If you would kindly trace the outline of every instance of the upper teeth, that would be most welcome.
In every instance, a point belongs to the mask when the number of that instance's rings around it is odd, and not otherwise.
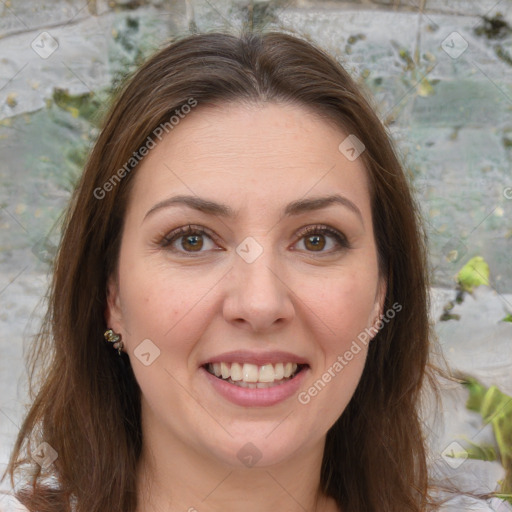
[[[210,363],[208,366],[209,371],[219,377],[226,379],[230,378],[234,381],[241,381],[253,383],[271,383],[277,380],[290,377],[298,369],[298,364],[289,362],[287,363],[267,364],[260,366],[248,363],[228,363],[222,362],[220,363]]]

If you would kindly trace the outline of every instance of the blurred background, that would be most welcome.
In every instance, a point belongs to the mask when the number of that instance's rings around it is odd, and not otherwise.
[[[4,469],[28,401],[24,357],[43,311],[49,268],[59,241],[61,216],[114,91],[124,77],[173,36],[216,30],[238,32],[243,25],[265,30],[283,30],[309,38],[330,52],[370,94],[375,108],[395,140],[422,210],[429,243],[432,284],[432,319],[444,353],[452,367],[474,377],[485,389],[495,385],[501,394],[491,415],[466,406],[471,386],[445,383],[442,418],[425,418],[431,449],[431,471],[451,478],[472,491],[492,492],[512,480],[512,157],[512,0],[399,0],[323,1],[313,0],[186,0],[154,1],[56,0],[49,2],[5,0],[0,2],[0,472]],[[446,510],[512,510],[512,504],[501,500],[469,501],[459,497],[448,504]],[[0,509],[7,506],[7,499],[0,498]]]

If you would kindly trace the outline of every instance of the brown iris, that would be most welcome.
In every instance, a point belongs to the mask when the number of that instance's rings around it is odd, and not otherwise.
[[[305,239],[305,244],[308,249],[309,249],[308,244],[311,240],[314,240],[312,246],[311,244],[311,249],[312,247],[314,251],[319,250],[321,251],[325,246],[325,237],[322,235],[311,235]]]
[[[193,251],[200,251],[202,248],[203,244],[202,235],[194,234],[196,235],[190,235],[183,237],[182,247],[186,250],[190,250],[185,245],[190,243],[188,242],[192,240],[192,242],[189,246],[192,250]]]

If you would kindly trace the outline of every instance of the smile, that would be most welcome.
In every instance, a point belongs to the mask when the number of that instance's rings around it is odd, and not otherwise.
[[[226,362],[207,363],[204,367],[209,373],[229,383],[240,387],[249,388],[266,388],[281,385],[294,378],[306,365],[299,364],[290,362],[282,363],[258,365],[250,363]]]

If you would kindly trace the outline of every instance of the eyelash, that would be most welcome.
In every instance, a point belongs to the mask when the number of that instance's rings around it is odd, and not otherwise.
[[[350,249],[350,244],[343,234],[331,227],[322,225],[315,225],[304,228],[295,234],[300,240],[309,235],[318,234],[325,235],[329,235],[335,239],[339,246],[339,248],[328,252],[318,251],[318,254],[332,254],[345,249]],[[208,230],[199,226],[189,225],[177,229],[165,236],[161,241],[159,245],[164,248],[168,248],[175,241],[183,237],[193,235],[206,235],[215,242],[216,237]],[[205,251],[179,251],[170,247],[170,250],[195,258],[194,254],[201,254]],[[306,251],[313,254],[317,251]]]

